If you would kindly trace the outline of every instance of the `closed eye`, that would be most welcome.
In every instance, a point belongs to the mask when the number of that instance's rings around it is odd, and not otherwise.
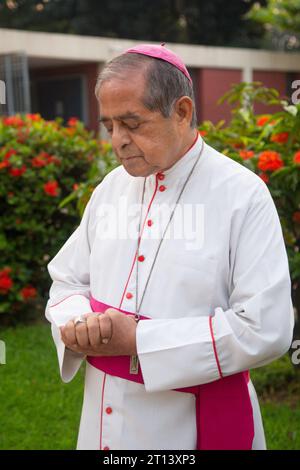
[[[137,123],[136,119],[132,120],[133,119],[129,119],[130,122],[127,121],[129,120],[119,120],[120,125],[129,130],[130,131],[134,131],[139,129],[142,123],[143,122],[138,121]],[[113,133],[113,129],[114,127],[112,121],[107,119],[101,119],[98,121],[102,122],[105,127],[107,131],[110,135]]]
[[[135,124],[131,124],[123,123],[125,127],[129,129],[130,130],[135,130],[139,128],[140,127],[140,123]]]
[[[113,129],[112,128],[108,128],[105,126],[108,133],[111,134],[112,134]]]

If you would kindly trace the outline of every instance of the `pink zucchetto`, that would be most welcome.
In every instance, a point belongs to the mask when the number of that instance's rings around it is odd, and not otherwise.
[[[164,47],[164,43],[159,45],[142,44],[128,49],[123,53],[135,53],[163,60],[171,64],[181,71],[188,79],[192,84],[192,80],[188,71],[186,67],[180,57],[170,50]]]

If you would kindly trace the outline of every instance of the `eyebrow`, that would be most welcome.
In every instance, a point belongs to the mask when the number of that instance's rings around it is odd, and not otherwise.
[[[101,123],[108,121],[112,119],[119,120],[126,120],[131,119],[140,120],[140,116],[137,114],[130,112],[129,112],[122,115],[115,116],[111,118],[104,116],[101,117],[97,120]]]

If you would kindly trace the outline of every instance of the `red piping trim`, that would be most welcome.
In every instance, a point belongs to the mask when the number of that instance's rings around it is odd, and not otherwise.
[[[156,183],[153,195],[148,206],[144,220],[138,239],[138,247],[139,247],[147,218],[158,187],[158,179],[156,175]],[[131,276],[135,263],[137,254],[137,250],[136,250],[132,265],[127,280],[121,299],[119,306],[119,310],[121,308],[124,298],[127,288],[128,284],[130,280]]]
[[[128,278],[124,289],[122,295],[120,303],[118,308],[120,309],[122,305],[127,288],[132,272],[135,264],[137,253],[136,251],[133,261]]]
[[[156,174],[156,184],[154,192],[149,204],[147,210],[146,214],[138,240],[138,247],[140,244],[141,238],[143,233],[146,221],[153,201],[158,188],[158,174]],[[137,251],[136,251],[130,271],[127,280],[121,299],[119,306],[119,310],[121,308],[127,288],[128,284],[130,280],[131,276],[136,260]],[[186,153],[194,146],[197,141],[199,137],[199,132],[197,132],[196,136],[192,144],[189,148]]]
[[[189,152],[193,146],[194,146],[197,141],[200,134],[199,133],[198,131],[196,135],[196,136],[192,144],[189,148],[185,153]]]
[[[210,316],[209,319],[209,323],[210,331],[212,339],[213,347],[216,361],[219,373],[221,380],[223,377],[222,371],[221,369],[219,360],[217,352],[215,340],[212,323],[212,316]]]
[[[138,247],[140,244],[141,238],[150,209],[156,193],[157,192],[158,184],[158,179],[156,176],[156,183],[153,195],[148,206],[144,221],[138,238]],[[104,391],[106,378],[106,374],[105,374],[103,382],[102,395],[101,411],[100,432],[100,448],[102,451],[102,439],[103,429],[102,431],[103,423],[103,413]],[[137,254],[137,250],[136,250],[132,265],[130,271],[126,284],[124,289],[119,307],[119,309],[120,309],[123,302],[125,293],[135,264]]]
[[[102,396],[101,409],[101,413],[100,430],[100,450],[102,450],[102,436],[103,418],[103,409],[104,397],[104,393],[106,378],[106,372],[104,375],[102,390]]]
[[[65,298],[53,305],[49,306],[49,308],[52,308],[58,305],[63,302],[69,298],[73,296],[81,296],[87,299],[88,300],[83,294],[79,294],[75,293],[77,294],[72,294],[69,296]]]

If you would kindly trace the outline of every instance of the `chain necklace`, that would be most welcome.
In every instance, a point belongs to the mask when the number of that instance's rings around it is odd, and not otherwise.
[[[183,185],[175,203],[174,207],[171,212],[170,216],[164,231],[160,239],[150,270],[141,298],[139,305],[138,302],[138,284],[139,280],[138,275],[138,265],[139,249],[141,238],[141,228],[143,208],[145,193],[146,178],[144,178],[143,189],[142,193],[141,206],[140,216],[138,228],[138,238],[136,254],[136,285],[135,308],[135,321],[138,323],[140,319],[140,311],[151,276],[163,241],[169,227],[173,218],[175,211],[183,193],[186,186],[190,179],[201,156],[204,146],[204,141],[202,141],[202,145],[198,156]],[[138,355],[134,356],[131,356],[130,363],[130,374],[138,374]]]

